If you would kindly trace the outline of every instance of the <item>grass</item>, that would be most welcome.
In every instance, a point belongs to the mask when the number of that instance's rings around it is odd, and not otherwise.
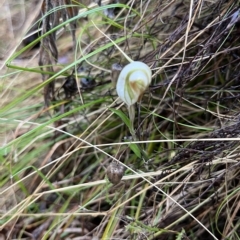
[[[30,2],[25,7],[27,16],[22,31],[15,31],[6,24],[2,24],[0,32],[8,32],[1,38],[8,43],[2,58],[0,90],[1,95],[0,122],[0,137],[1,141],[0,158],[0,235],[6,239],[193,239],[240,239],[239,224],[239,134],[239,40],[238,1],[154,1],[141,1],[135,0],[99,6],[91,3],[86,9],[75,1],[70,5],[61,5],[47,11],[41,19],[46,19],[41,27],[36,19],[39,13]],[[117,96],[111,77],[111,67],[115,62],[125,66],[130,59],[142,61],[151,67],[153,74],[152,83],[140,102],[135,105],[135,119],[133,125],[137,136],[132,136],[132,127],[127,108]],[[21,41],[35,22],[35,27],[43,29],[43,34],[25,47]],[[117,161],[117,180],[113,184],[106,174]],[[49,30],[45,24],[59,12],[63,20],[53,22]],[[14,9],[11,16],[5,16],[5,22],[17,17],[21,10]],[[69,76],[76,79],[77,84],[64,89]],[[94,80],[91,85],[83,86],[83,79]],[[114,10],[114,17],[110,18],[102,13]],[[42,40],[41,48],[32,46]],[[70,11],[73,6],[80,12]],[[120,181],[123,168],[125,173]],[[39,60],[42,65],[39,69]]]

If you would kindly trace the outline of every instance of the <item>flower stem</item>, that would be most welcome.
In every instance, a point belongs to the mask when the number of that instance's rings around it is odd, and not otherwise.
[[[134,128],[135,111],[135,109],[134,104],[129,106],[128,107],[129,117],[131,126],[130,127],[130,131],[132,135],[134,141],[135,141],[137,140],[136,135]]]
[[[135,112],[135,109],[134,104],[129,106],[128,107],[129,116],[130,122],[130,132],[132,136],[133,140],[133,141],[137,141],[138,140],[136,134],[135,130],[134,129]],[[148,157],[145,151],[141,148],[139,144],[138,143],[136,144],[140,151],[142,156],[142,158],[144,161],[145,163],[148,159]]]

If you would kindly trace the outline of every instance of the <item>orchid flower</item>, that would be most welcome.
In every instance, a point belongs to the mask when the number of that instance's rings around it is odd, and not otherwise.
[[[135,110],[134,105],[134,104],[140,100],[143,94],[149,86],[151,82],[152,74],[151,70],[145,63],[138,61],[132,61],[122,69],[118,77],[116,88],[117,93],[123,102],[127,104],[131,126],[130,128],[130,132],[131,132],[134,140],[138,139],[137,138],[134,129]]]
[[[118,79],[116,87],[116,90],[118,95],[121,99],[124,102],[129,106],[133,105],[135,103],[141,99],[141,97],[150,84],[151,82],[152,73],[150,68],[144,63],[139,61],[133,61],[124,67],[120,73]]]

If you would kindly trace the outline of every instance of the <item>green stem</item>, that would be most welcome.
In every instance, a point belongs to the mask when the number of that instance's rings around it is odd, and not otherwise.
[[[131,104],[128,108],[130,123],[130,132],[133,138],[133,141],[137,141],[138,140],[134,129],[135,112],[135,110],[134,103],[132,106]],[[136,144],[139,149],[140,153],[141,151],[142,159],[143,157],[144,161],[147,161],[148,159],[147,154],[142,149],[139,144]]]
[[[136,135],[134,128],[135,113],[135,109],[134,104],[132,106],[131,104],[128,108],[130,123],[131,124],[130,127],[130,131],[132,135],[134,141],[135,141],[137,140]]]

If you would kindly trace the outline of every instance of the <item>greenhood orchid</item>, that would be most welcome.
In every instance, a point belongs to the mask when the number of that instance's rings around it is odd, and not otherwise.
[[[120,73],[118,79],[116,87],[116,90],[118,95],[124,103],[125,102],[129,107],[138,101],[139,101],[142,95],[151,83],[152,74],[151,70],[145,63],[138,61],[133,61],[124,67]]]

